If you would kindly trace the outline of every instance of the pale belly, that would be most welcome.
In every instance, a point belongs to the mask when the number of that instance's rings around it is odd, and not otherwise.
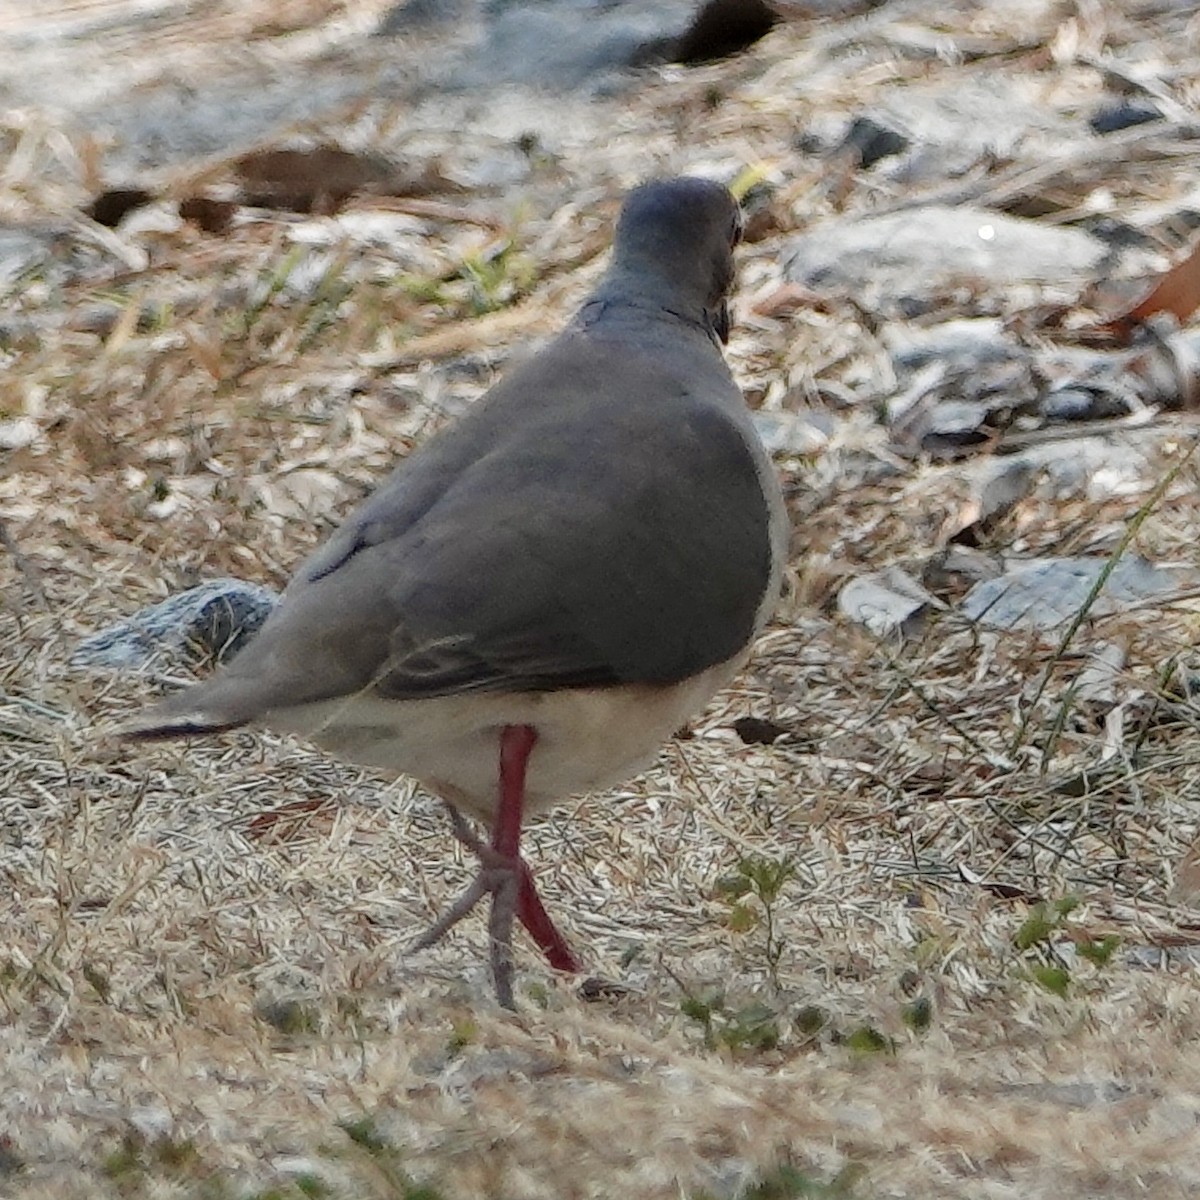
[[[417,701],[387,701],[368,693],[267,713],[258,724],[303,735],[344,761],[411,776],[456,806],[490,824],[496,807],[500,732],[507,725],[531,725],[538,733],[526,776],[526,811],[538,810],[573,795],[601,790],[627,779],[646,767],[666,740],[700,710],[716,692],[734,677],[745,658],[741,656],[672,687],[637,686],[504,695],[483,693],[441,697]]]

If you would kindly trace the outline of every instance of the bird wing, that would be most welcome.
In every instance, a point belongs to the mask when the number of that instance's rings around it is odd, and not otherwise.
[[[576,337],[514,371],[454,429],[415,453],[300,571],[257,639],[224,672],[178,699],[180,710],[209,712],[216,724],[240,723],[275,709],[371,690],[386,698],[412,699],[475,691],[534,691],[625,683],[674,683],[734,656],[748,644],[771,579],[770,509],[743,404],[724,368],[683,381],[645,354],[620,357]],[[595,403],[595,388],[603,387],[606,403]]]

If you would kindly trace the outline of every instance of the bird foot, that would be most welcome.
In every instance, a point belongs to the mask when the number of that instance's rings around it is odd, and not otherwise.
[[[506,1008],[514,1009],[511,937],[514,917],[520,920],[541,948],[552,968],[572,973],[580,972],[581,964],[543,906],[528,866],[520,856],[506,856],[478,837],[456,808],[449,807],[455,837],[479,857],[481,868],[470,886],[455,902],[412,946],[413,950],[425,949],[439,941],[487,895],[492,897],[489,925],[492,970],[498,1001]]]
[[[487,855],[481,855],[482,867],[469,887],[437,921],[413,943],[412,950],[422,950],[437,943],[488,895],[492,897],[489,930],[491,967],[498,1001],[504,1008],[515,1009],[511,939],[513,919],[516,914],[523,864],[520,859],[506,861],[487,847]]]

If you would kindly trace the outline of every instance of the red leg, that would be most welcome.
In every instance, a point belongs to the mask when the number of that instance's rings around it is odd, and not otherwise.
[[[500,755],[500,797],[492,844],[494,849],[506,858],[518,858],[523,811],[525,780],[529,758],[537,739],[536,729],[528,725],[504,726],[501,734]]]
[[[516,915],[543,951],[552,968],[574,973],[581,970],[581,964],[543,906],[528,867],[519,857],[519,850],[526,772],[529,758],[537,739],[537,731],[530,726],[505,726],[501,735],[500,762],[500,798],[492,845],[495,850],[506,858],[518,860],[519,883]]]
[[[517,903],[517,916],[543,951],[551,968],[576,974],[582,970],[582,965],[563,936],[557,929],[543,905],[537,892],[532,874],[523,860],[520,865],[520,876]]]
[[[434,944],[470,912],[485,894],[493,897],[489,919],[490,957],[497,998],[502,1006],[515,1009],[511,934],[514,917],[518,918],[535,939],[553,968],[574,973],[582,968],[540,901],[531,872],[520,856],[520,839],[528,761],[538,737],[535,728],[525,725],[504,726],[500,735],[499,794],[491,846],[481,843],[457,809],[449,805],[456,836],[481,858],[481,870],[469,889],[434,926],[414,943],[415,950]]]

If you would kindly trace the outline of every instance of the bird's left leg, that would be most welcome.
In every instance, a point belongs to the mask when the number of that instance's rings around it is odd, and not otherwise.
[[[538,895],[532,874],[519,849],[524,807],[525,784],[528,762],[537,738],[536,729],[524,726],[505,726],[501,736],[500,801],[492,839],[492,849],[501,859],[512,863],[516,888],[495,893],[493,903],[493,968],[499,973],[504,955],[508,956],[507,973],[511,976],[511,928],[513,911],[543,951],[551,967],[568,972],[579,972],[581,965],[563,936],[554,924]]]

